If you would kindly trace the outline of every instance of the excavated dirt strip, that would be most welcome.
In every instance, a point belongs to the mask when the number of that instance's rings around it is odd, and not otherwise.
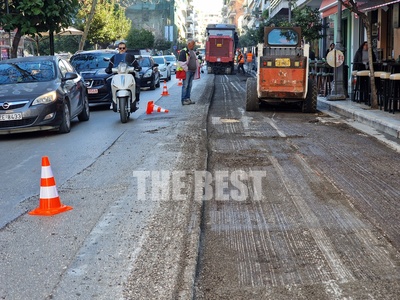
[[[244,111],[245,87],[244,77],[216,76],[215,92],[208,120],[208,149],[209,153],[208,170],[215,178],[211,188],[213,198],[204,201],[204,223],[195,293],[196,299],[397,299],[400,291],[400,273],[399,262],[400,236],[399,232],[400,160],[398,154],[366,135],[360,133],[340,121],[322,114],[303,114],[295,107],[279,108],[271,107],[260,112],[250,113]],[[217,174],[231,175],[242,171],[242,186],[228,179],[217,180]],[[256,187],[250,174],[257,174],[262,177],[261,189]],[[238,194],[239,190],[245,192],[242,200]]]

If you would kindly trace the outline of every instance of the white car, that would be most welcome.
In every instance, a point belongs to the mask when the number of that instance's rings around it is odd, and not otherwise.
[[[170,64],[166,59],[164,56],[153,56],[154,61],[158,64],[158,69],[160,73],[160,79],[168,81],[171,80],[171,71]]]
[[[176,73],[177,61],[176,57],[174,56],[176,55],[164,55],[165,59],[169,62],[170,62],[170,64],[171,72]]]

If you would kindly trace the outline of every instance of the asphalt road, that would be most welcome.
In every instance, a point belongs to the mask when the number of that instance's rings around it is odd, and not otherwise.
[[[172,283],[164,286],[162,292],[166,295],[175,293],[177,277],[185,267],[176,262],[182,261],[182,249],[186,246],[192,206],[189,201],[177,207],[175,202],[165,201],[155,193],[144,198],[138,197],[138,190],[143,187],[134,175],[146,171],[205,169],[195,165],[200,159],[188,158],[187,144],[200,144],[197,140],[202,132],[192,133],[203,121],[205,105],[182,106],[180,102],[180,89],[175,79],[168,83],[169,96],[161,97],[164,85],[154,91],[142,91],[140,108],[125,125],[120,123],[119,115],[109,110],[92,109],[90,121],[84,123],[74,122],[70,133],[62,135],[46,132],[0,137],[0,145],[3,156],[0,166],[2,185],[0,199],[0,299],[121,299],[136,287],[129,287],[129,281],[140,283],[140,272],[153,271],[152,262],[169,268],[161,274]],[[72,206],[73,210],[49,217],[33,216],[26,214],[39,205],[39,193],[42,156],[49,156],[61,203]],[[171,256],[160,264],[159,260],[145,254],[149,244],[156,255],[162,255],[168,249],[162,239],[170,240]],[[144,114],[149,100],[166,109],[169,113]],[[205,78],[193,84],[198,98],[211,93],[203,89],[207,82]],[[159,219],[163,222],[160,228],[153,228]],[[174,230],[170,233],[167,226],[170,221]],[[160,239],[155,239],[156,246],[152,245],[153,238],[159,235]],[[138,272],[137,265],[147,265]],[[177,229],[180,225],[182,236]],[[153,272],[152,278],[158,278]],[[140,289],[145,290],[143,284]]]
[[[224,180],[214,182],[210,189],[217,189],[219,185],[224,184],[224,190],[204,203],[201,249],[196,280],[195,299],[397,299],[400,291],[400,255],[399,213],[400,185],[400,154],[374,138],[349,126],[345,121],[322,113],[304,115],[296,106],[276,107],[267,107],[260,112],[247,112],[243,111],[245,95],[245,78],[240,75],[236,77],[216,76],[215,91],[210,108],[207,127],[208,137],[208,155],[207,170],[212,174],[223,171]],[[243,172],[237,183],[231,176],[239,171]],[[262,183],[257,187],[254,182],[257,176]]]
[[[194,82],[193,99],[196,105],[180,106],[180,88],[175,80],[168,83],[169,96],[161,97],[162,89],[142,92],[141,107],[127,124],[120,124],[118,114],[108,110],[92,110],[91,121],[83,123],[74,122],[72,131],[65,135],[46,133],[0,137],[2,186],[0,198],[0,299],[316,299],[397,299],[399,292],[399,256],[400,242],[398,212],[400,159],[398,153],[368,134],[350,127],[344,120],[321,113],[304,115],[295,107],[272,107],[250,113],[244,111],[245,76],[218,76],[202,74],[201,80]],[[39,206],[40,158],[45,155],[49,156],[62,203],[72,206],[73,210],[50,217],[31,216],[26,213]],[[149,99],[171,112],[143,114]]]

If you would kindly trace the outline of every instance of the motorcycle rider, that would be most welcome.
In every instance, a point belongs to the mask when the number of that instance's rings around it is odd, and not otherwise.
[[[118,43],[118,48],[119,54],[125,54],[125,61],[129,66],[133,66],[135,70],[141,70],[141,68],[139,64],[135,58],[135,56],[126,52],[127,50],[126,44],[123,42]],[[136,87],[135,92],[135,96],[138,104],[139,104],[140,96],[140,79],[133,75],[135,79],[135,83]],[[114,63],[115,55],[110,58],[109,64],[105,71],[108,74],[112,74],[112,68],[118,66],[114,66]],[[133,112],[137,109],[135,107],[131,107],[131,112]]]

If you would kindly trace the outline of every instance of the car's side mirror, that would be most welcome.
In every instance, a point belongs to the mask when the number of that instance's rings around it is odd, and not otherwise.
[[[78,74],[76,73],[71,72],[67,72],[63,78],[61,79],[64,81],[72,80],[78,78]]]

